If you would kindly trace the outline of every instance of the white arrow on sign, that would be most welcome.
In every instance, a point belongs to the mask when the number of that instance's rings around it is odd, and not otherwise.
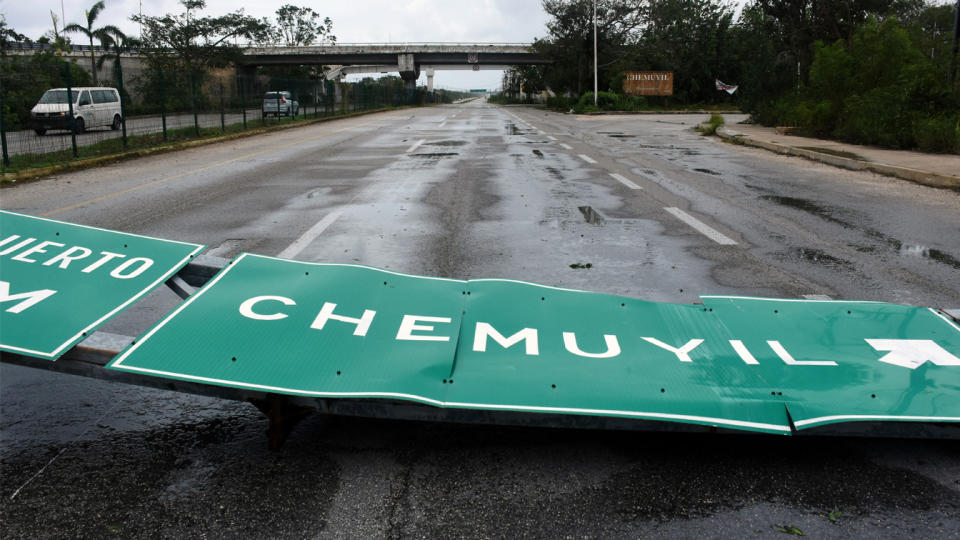
[[[940,366],[960,366],[960,359],[944,349],[932,340],[875,339],[864,339],[868,344],[878,351],[889,351],[879,361],[908,368],[915,369],[928,361]]]

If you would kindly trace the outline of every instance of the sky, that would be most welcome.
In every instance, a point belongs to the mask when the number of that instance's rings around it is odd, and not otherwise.
[[[333,21],[333,32],[339,43],[404,42],[420,43],[425,42],[530,42],[545,35],[547,18],[538,0],[357,0],[348,1],[284,0],[280,2],[250,2],[244,11],[249,16],[275,18],[275,9],[286,3],[310,8]],[[66,23],[85,22],[85,12],[96,0],[0,0],[0,11],[5,17],[9,27],[35,40],[52,28],[50,12],[55,11],[62,27],[61,4]],[[139,35],[139,26],[128,19],[142,9],[143,14],[159,16],[168,13],[182,13],[182,6],[175,0],[105,0],[105,7],[96,22],[98,26],[109,24],[119,26],[127,35]],[[499,88],[502,76],[502,71],[485,70],[481,71],[438,71],[434,78],[435,87],[455,89]],[[241,3],[234,0],[208,0],[204,15],[217,16],[233,11]],[[84,35],[72,34],[73,43],[86,43]],[[422,73],[421,84],[427,84]]]

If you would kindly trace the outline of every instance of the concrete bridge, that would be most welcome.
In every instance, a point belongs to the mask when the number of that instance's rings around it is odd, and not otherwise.
[[[409,89],[415,89],[421,71],[426,74],[428,91],[433,91],[433,77],[436,70],[496,70],[518,65],[550,64],[549,60],[533,51],[530,43],[459,43],[438,42],[434,43],[346,43],[305,46],[249,45],[242,48],[243,54],[239,67],[244,74],[253,77],[258,66],[311,65],[323,65],[332,67],[326,74],[328,79],[340,79],[349,74],[374,73],[398,73]],[[60,53],[64,59],[76,61],[77,65],[90,72],[90,46],[72,44],[71,49]],[[144,67],[139,54],[134,51],[120,55],[124,71],[127,76],[139,75]],[[50,45],[33,43],[13,43],[6,54],[25,55],[50,49]],[[103,78],[112,72],[113,59],[109,57],[98,75]],[[98,57],[108,52],[95,45],[94,50]]]
[[[529,43],[341,43],[328,45],[291,47],[269,46],[254,46],[245,48],[241,65],[248,69],[258,66],[277,65],[300,65],[309,64],[334,66],[327,78],[332,78],[355,73],[380,73],[397,72],[409,88],[414,88],[422,70],[427,74],[428,89],[432,91],[434,70],[447,69],[479,70],[484,69],[503,69],[515,65],[547,64],[551,61],[533,52]]]

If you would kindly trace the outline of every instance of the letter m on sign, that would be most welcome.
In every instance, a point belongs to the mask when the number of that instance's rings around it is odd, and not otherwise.
[[[20,301],[5,310],[10,313],[19,313],[47,298],[56,293],[56,290],[45,289],[14,294],[11,294],[10,287],[10,283],[5,281],[0,281],[0,305],[9,302]]]

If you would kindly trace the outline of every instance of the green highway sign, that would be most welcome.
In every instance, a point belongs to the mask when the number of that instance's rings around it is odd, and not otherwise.
[[[165,240],[72,224],[0,210],[0,350],[54,360],[108,319],[168,279],[203,248],[199,245]]]
[[[960,422],[960,327],[935,310],[883,303],[722,297],[703,297],[703,305],[666,304],[504,280],[461,281],[411,276],[360,266],[307,263],[244,254],[110,363],[110,368],[209,384],[303,396],[408,400],[440,407],[601,416],[682,422],[781,434],[829,423],[860,420]]]

